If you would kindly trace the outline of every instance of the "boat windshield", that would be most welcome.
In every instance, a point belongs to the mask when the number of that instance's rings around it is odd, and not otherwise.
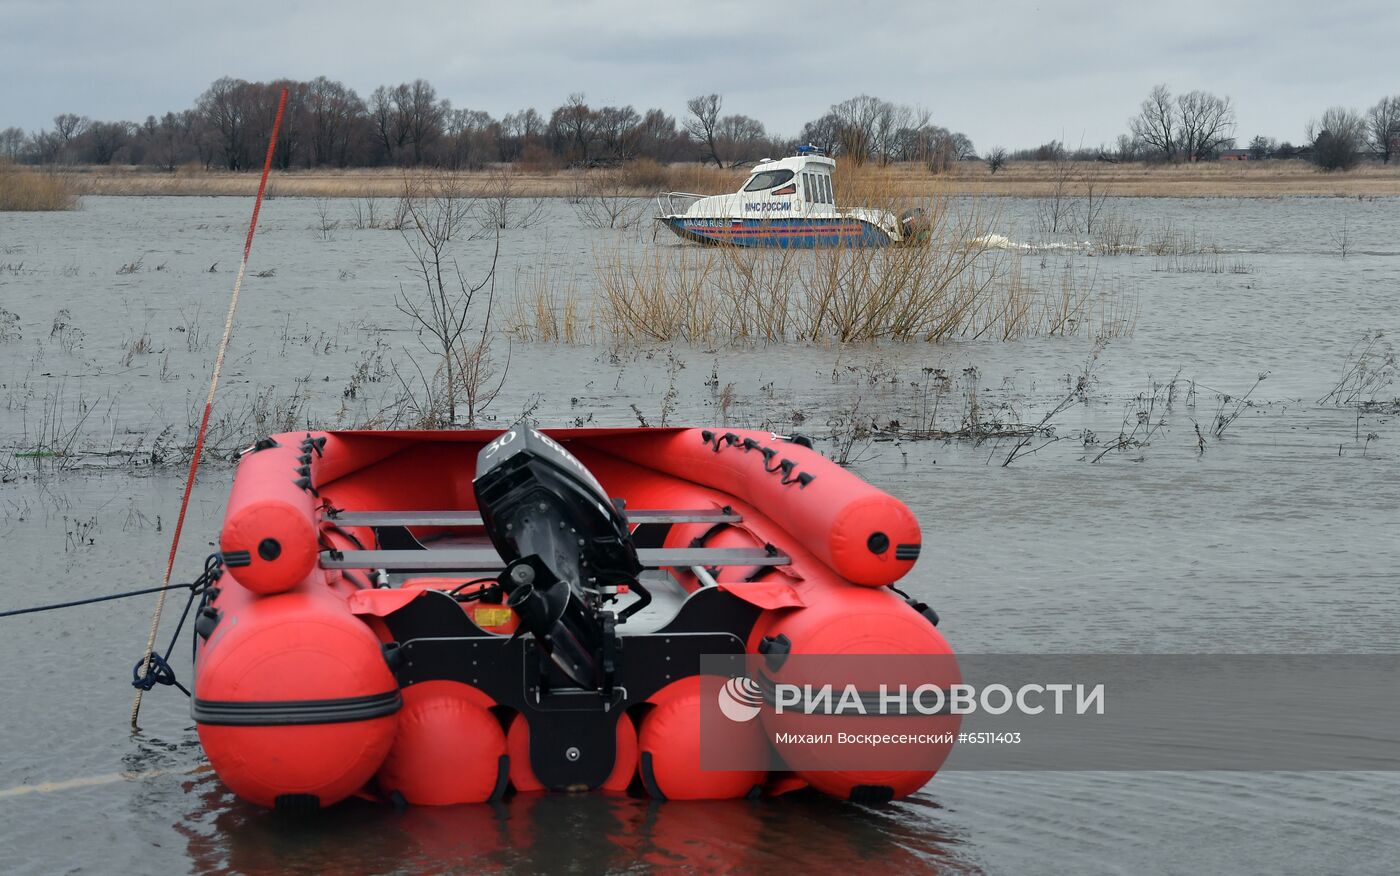
[[[792,170],[781,169],[757,173],[743,188],[742,191],[751,192],[773,189],[792,180],[795,174]]]

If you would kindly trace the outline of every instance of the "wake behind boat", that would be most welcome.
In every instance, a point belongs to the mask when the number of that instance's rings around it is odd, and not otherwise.
[[[777,160],[763,159],[736,193],[708,197],[692,193],[665,192],[658,195],[658,220],[683,239],[709,245],[720,244],[755,247],[806,248],[841,246],[883,246],[911,241],[918,237],[922,216],[914,210],[899,218],[889,211],[863,208],[837,209],[831,176],[836,162],[811,146],[800,146],[795,155]]]

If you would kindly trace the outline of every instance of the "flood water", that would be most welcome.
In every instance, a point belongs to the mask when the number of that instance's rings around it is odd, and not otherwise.
[[[1074,270],[1136,303],[1135,331],[1101,345],[1085,402],[1057,416],[1033,453],[1001,466],[1015,439],[915,441],[906,431],[921,420],[953,432],[970,416],[1034,424],[1065,397],[1097,347],[1089,335],[921,344],[613,347],[497,341],[496,359],[505,381],[482,423],[503,426],[527,412],[544,425],[726,424],[808,432],[861,476],[907,501],[924,526],[924,554],[905,586],[937,609],[950,644],[967,653],[1395,653],[1400,646],[1400,430],[1383,351],[1400,328],[1400,200],[1119,200],[1107,209],[1146,228],[1169,227],[1216,249],[1208,261],[1054,247],[1023,256],[1027,272]],[[447,869],[593,872],[675,867],[727,871],[793,867],[963,872],[1391,872],[1400,854],[1400,772],[946,772],[904,802],[869,810],[801,794],[757,802],[685,804],[598,797],[517,798],[504,806],[392,811],[353,803],[309,821],[290,821],[233,800],[204,765],[183,695],[167,687],[146,695],[141,734],[129,734],[130,671],[143,649],[154,596],[0,621],[0,847],[6,872],[439,872]],[[88,198],[79,212],[0,217],[0,610],[158,584],[183,485],[180,452],[197,421],[251,205],[242,199]],[[218,456],[269,431],[385,422],[425,353],[394,296],[418,292],[400,233],[351,227],[352,203],[277,199],[265,203],[211,433]],[[540,272],[588,291],[600,251],[681,245],[646,231],[589,228],[560,200],[545,204],[540,225],[503,233],[497,290],[504,302]],[[190,579],[215,541],[232,469],[216,457],[200,475],[176,573]],[[1016,243],[1045,242],[1032,201],[996,203],[997,231]],[[1377,330],[1366,373],[1378,376],[1342,405],[1324,401]],[[494,243],[479,239],[456,248],[464,277],[480,277]],[[1112,450],[1149,403],[1151,434]],[[842,442],[851,420],[883,427]],[[187,643],[172,665],[190,679]],[[171,598],[161,647],[182,604]]]

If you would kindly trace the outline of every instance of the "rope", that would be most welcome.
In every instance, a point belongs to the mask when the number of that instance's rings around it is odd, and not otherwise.
[[[0,618],[29,614],[80,606],[176,589],[192,588],[197,586],[197,582],[145,588],[73,601],[35,606],[31,607],[0,612]]]
[[[199,466],[220,374],[232,333],[237,305],[248,262],[261,204],[270,172],[274,152],[288,97],[288,89],[282,88],[268,146],[260,182],[241,260],[227,314],[222,338],[218,348],[199,429],[186,482],[162,584],[167,587],[172,576],[177,551],[196,474]],[[138,676],[149,676],[151,669],[152,657],[165,600],[165,589],[161,589],[153,613],[141,671]],[[132,731],[139,730],[138,719],[144,690],[138,687],[132,706],[130,720]]]
[[[169,646],[163,655],[150,650],[133,667],[132,685],[142,692],[150,690],[157,684],[175,686],[187,695],[192,695],[177,679],[169,661],[182,629],[197,598],[202,610],[223,572],[222,555],[215,553],[206,558],[203,572],[194,582],[145,588],[60,603],[48,604],[0,612],[0,618],[57,610],[159,592],[163,593],[173,589],[190,589],[190,594]]]
[[[140,694],[150,690],[158,684],[177,687],[188,697],[192,696],[191,692],[179,683],[169,662],[184,626],[198,598],[201,614],[211,596],[217,593],[214,589],[223,572],[223,562],[221,553],[213,553],[206,557],[203,574],[189,585],[191,592],[164,654],[148,653],[133,666],[132,684]],[[201,633],[198,620],[194,627],[196,636],[192,638],[191,662],[195,660],[198,638]],[[208,635],[207,629],[202,635]]]

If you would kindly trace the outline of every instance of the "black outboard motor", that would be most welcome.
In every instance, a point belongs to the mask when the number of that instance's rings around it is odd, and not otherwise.
[[[473,485],[484,525],[497,551],[509,565],[499,578],[509,606],[517,612],[521,629],[531,633],[556,666],[577,684],[595,690],[607,684],[610,668],[606,653],[613,635],[614,616],[603,607],[614,598],[620,585],[634,586],[642,568],[625,517],[584,465],[555,441],[533,429],[520,424],[497,438],[480,451]]]

